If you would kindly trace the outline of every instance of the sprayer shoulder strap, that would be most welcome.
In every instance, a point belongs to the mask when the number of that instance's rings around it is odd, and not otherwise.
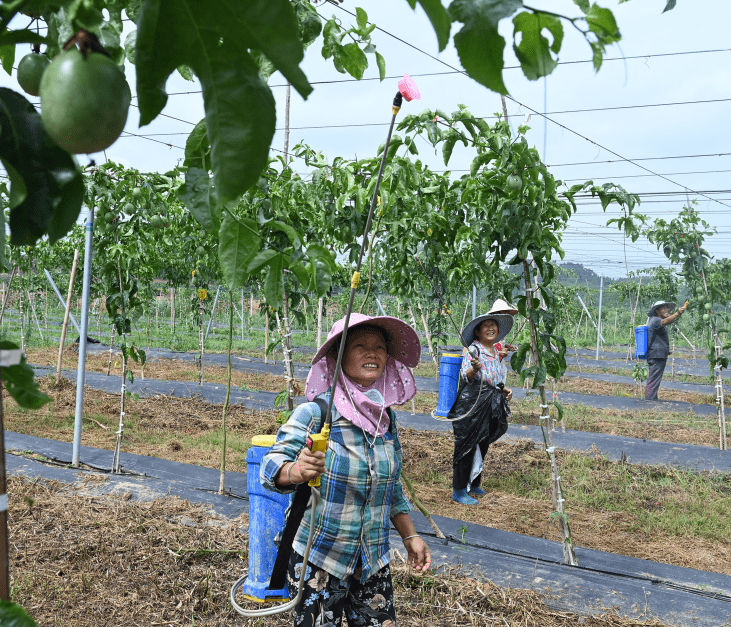
[[[286,575],[294,539],[305,514],[311,493],[311,489],[307,482],[298,485],[294,493],[292,504],[289,510],[278,548],[269,585],[269,590],[281,590],[286,584]],[[323,399],[317,398],[313,402],[317,404],[320,410],[319,428],[318,432],[322,430],[329,404]]]

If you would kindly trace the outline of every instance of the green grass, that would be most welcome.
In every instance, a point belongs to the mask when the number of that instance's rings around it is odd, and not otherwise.
[[[645,534],[661,533],[678,537],[691,536],[725,542],[731,537],[731,474],[701,473],[667,467],[614,463],[602,458],[567,453],[562,458],[560,464],[564,496],[571,507],[620,513],[631,512],[635,517],[629,531]],[[500,472],[499,476],[485,478],[484,485],[488,488],[531,499],[546,499],[549,488],[545,465],[537,462],[534,466],[521,465],[519,470]]]

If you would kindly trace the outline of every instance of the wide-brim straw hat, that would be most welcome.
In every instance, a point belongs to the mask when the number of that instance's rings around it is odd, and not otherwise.
[[[676,308],[676,303],[671,301],[658,301],[653,304],[648,313],[648,317],[654,317],[656,314],[656,310],[660,307],[665,305],[669,307],[671,311]]]
[[[358,313],[352,313],[349,322],[349,331],[360,326],[372,326],[383,330],[386,336],[388,353],[393,358],[411,368],[415,367],[419,364],[422,350],[419,338],[415,330],[407,323],[397,318],[388,316],[380,316],[372,317]],[[344,317],[333,324],[326,341],[318,350],[311,363],[314,364],[323,358],[343,334],[345,323]]]
[[[495,341],[495,343],[505,338],[512,328],[514,320],[511,314],[496,314],[486,313],[475,318],[466,325],[462,331],[462,338],[469,346],[475,339],[475,331],[485,320],[492,320],[496,322],[498,326],[498,336]]]
[[[518,309],[501,299],[497,299],[493,304],[491,308],[487,313],[490,314],[500,313],[505,314],[515,315],[518,313]]]

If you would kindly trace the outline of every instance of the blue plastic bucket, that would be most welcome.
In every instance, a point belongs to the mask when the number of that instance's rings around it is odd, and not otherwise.
[[[440,383],[437,410],[435,412],[435,416],[447,417],[457,395],[459,380],[459,374],[462,361],[462,356],[458,354],[445,354],[441,357],[440,364]]]
[[[648,328],[647,325],[642,325],[635,328],[636,351],[635,354],[636,359],[647,359]]]
[[[290,500],[290,495],[277,493],[264,489],[260,482],[260,466],[263,457],[276,440],[276,436],[254,436],[247,455],[247,491],[249,499],[249,536],[248,575],[242,590],[245,597],[249,599],[262,602],[270,600],[285,600],[289,598],[289,593],[286,587],[280,590],[269,590],[268,588],[278,548],[274,543],[274,537],[284,528],[284,516]]]

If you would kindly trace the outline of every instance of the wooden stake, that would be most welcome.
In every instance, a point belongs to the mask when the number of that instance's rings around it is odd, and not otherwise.
[[[18,269],[16,265],[12,270],[8,284],[7,291],[4,290],[4,296],[3,300],[2,309],[0,309],[0,324],[2,324],[4,314],[10,295],[11,288],[13,280],[17,272]]]
[[[318,351],[322,343],[322,330],[323,312],[324,300],[322,297],[318,299],[317,330],[316,344]]]
[[[420,303],[417,303],[425,332],[429,349],[429,351],[435,365],[437,362],[431,339],[431,334],[428,327],[427,321]],[[413,311],[412,316],[413,318]]]
[[[225,471],[226,463],[227,441],[226,423],[227,411],[229,405],[232,376],[232,364],[231,359],[233,336],[233,294],[229,289],[229,294],[231,306],[229,313],[229,337],[227,353],[227,381],[226,394],[222,411],[222,454],[220,471],[219,494],[225,494]],[[242,308],[242,318],[243,316],[243,306]]]
[[[62,359],[64,347],[68,326],[70,315],[71,302],[73,294],[73,290],[79,255],[78,249],[76,249],[74,255],[68,290],[65,312],[61,335],[57,365],[56,382],[60,381],[62,366]]]
[[[571,565],[577,564],[568,518],[565,513],[563,496],[553,442],[553,431],[546,398],[545,385],[538,386],[540,397],[540,422],[544,439],[545,449],[550,464],[552,481],[551,481],[553,506],[558,515],[559,528],[562,538],[564,557],[564,563]],[[523,261],[525,289],[528,308],[532,309],[531,293],[532,289],[531,272],[529,262]],[[538,341],[537,330],[529,317],[529,323],[531,342],[531,353],[534,364],[539,364]]]
[[[268,304],[265,311],[265,327],[264,331],[265,333],[264,356],[264,362],[266,365],[268,358],[269,331],[269,309]]]

